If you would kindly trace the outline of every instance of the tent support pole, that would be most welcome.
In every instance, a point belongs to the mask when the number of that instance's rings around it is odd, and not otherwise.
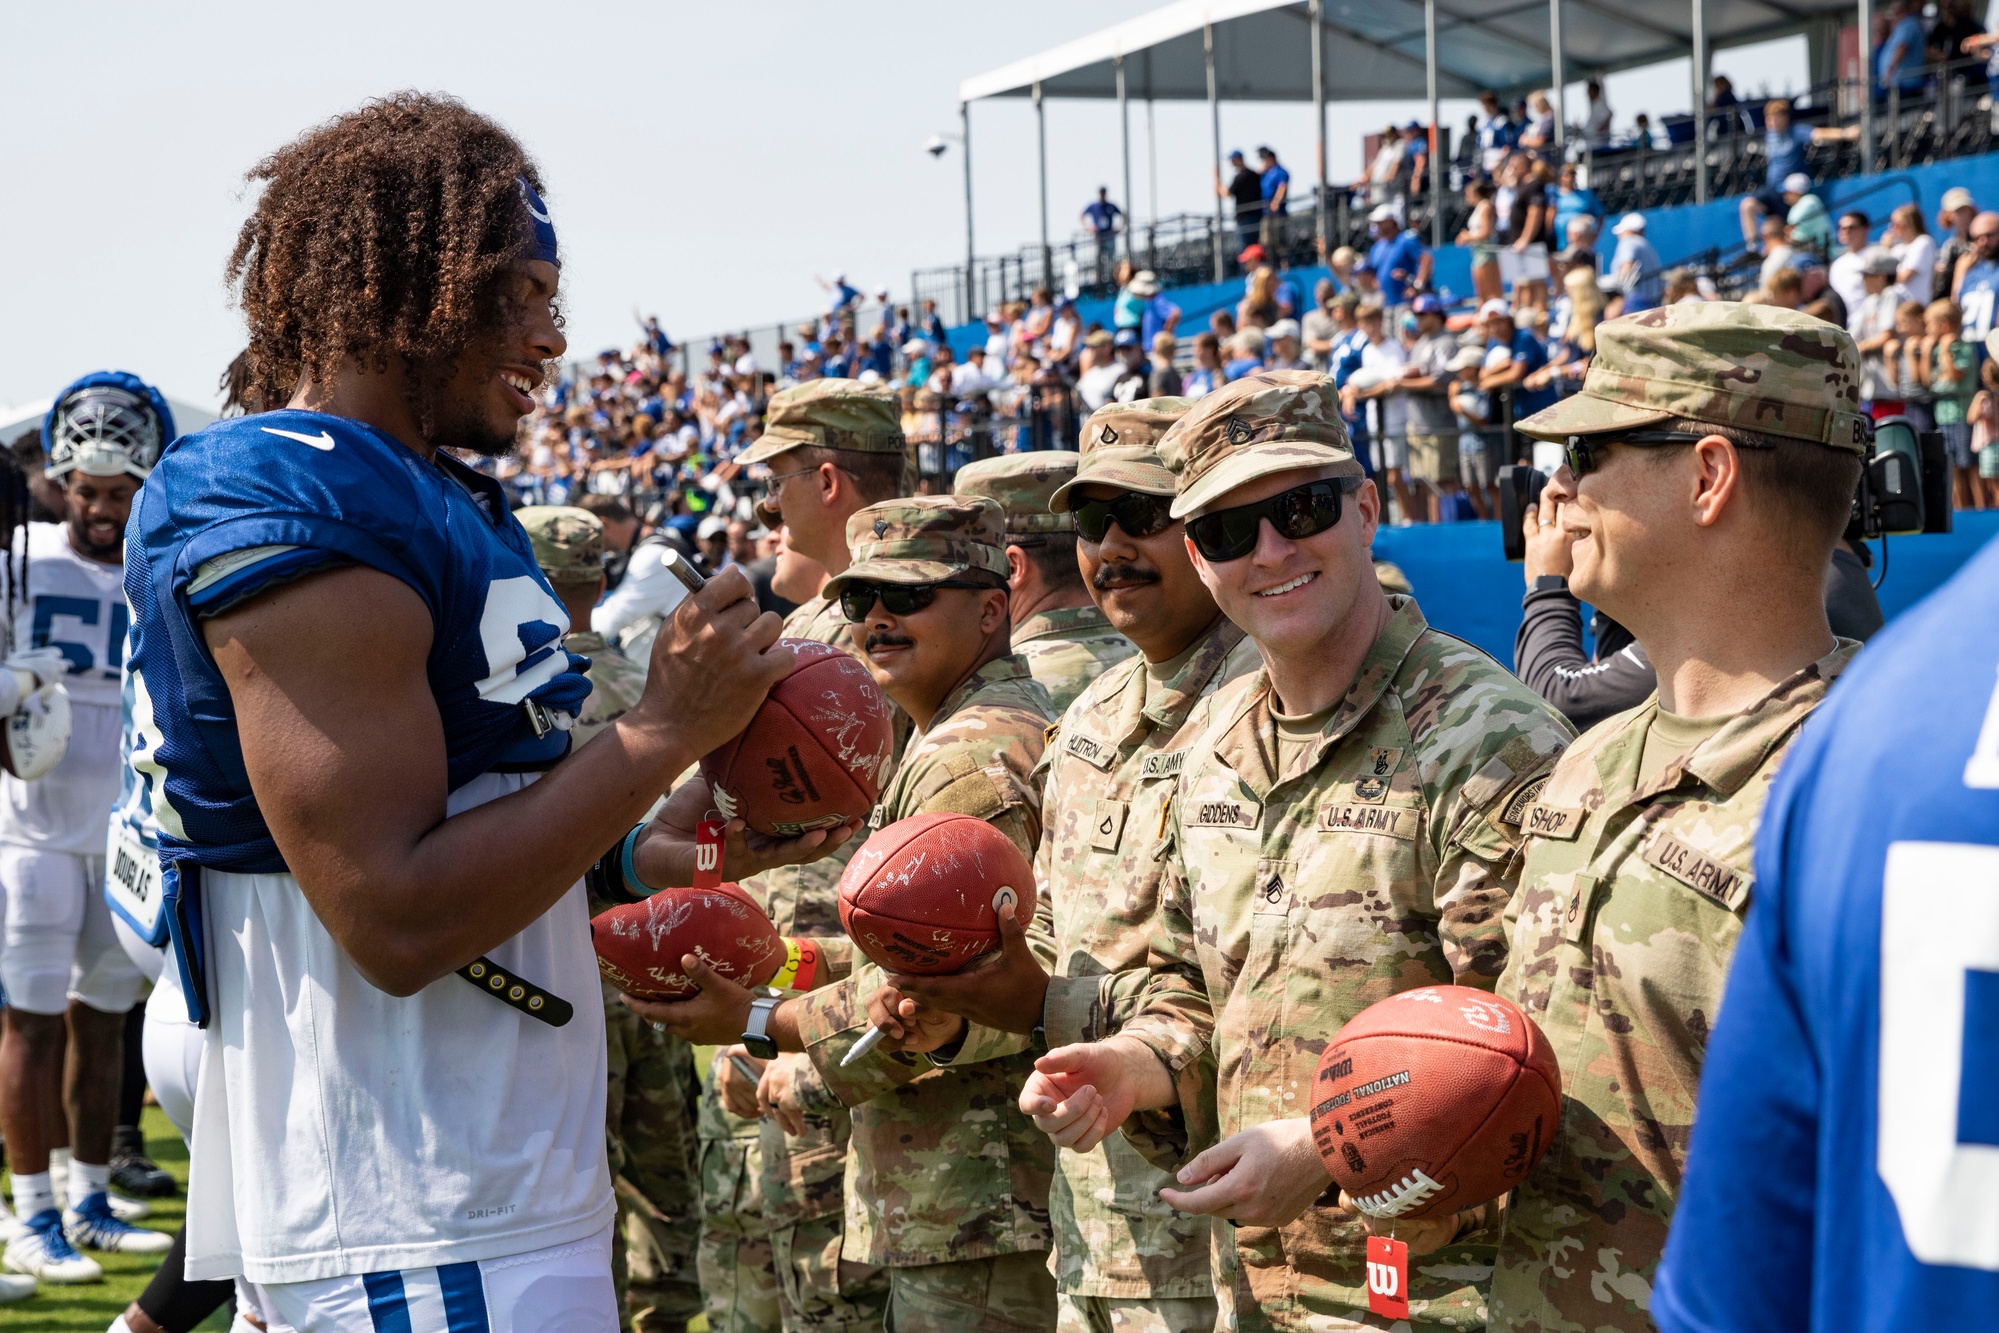
[[[1215,204],[1215,227],[1213,235],[1213,277],[1218,284],[1225,278],[1222,195],[1219,185],[1222,162],[1220,150],[1219,113],[1214,52],[1214,31],[1212,22],[1204,25],[1204,55],[1209,109],[1211,114],[1211,135],[1217,185]]]
[[[1040,80],[1033,83],[1032,94],[1037,124],[1037,143],[1039,179],[1040,221],[1043,279],[1043,285],[1052,292],[1054,288],[1051,249],[1049,235],[1045,124],[1045,114]]]
[[[1860,61],[1860,76],[1861,169],[1864,175],[1875,171],[1875,139],[1872,106],[1874,49],[1872,28],[1873,6],[1870,0],[1858,0],[1857,31]]]
[[[1555,140],[1557,151],[1557,165],[1566,158],[1566,83],[1562,21],[1562,0],[1550,0],[1550,50],[1552,66],[1552,88],[1555,112]],[[1560,238],[1551,238],[1551,242],[1558,242]]]
[[[978,303],[975,282],[976,265],[974,237],[972,172],[970,148],[969,102],[961,102],[960,109],[965,202],[966,253],[965,308],[965,322],[977,318]]]
[[[1131,152],[1126,84],[1123,55],[1117,55],[1114,60],[1123,170],[1123,205],[1125,212],[1125,258],[1136,266],[1136,257],[1132,234],[1132,223],[1135,209],[1132,191]]]
[[[1705,203],[1708,199],[1707,131],[1708,53],[1705,29],[1705,0],[1691,0],[1692,82],[1692,103],[1694,114],[1694,141],[1696,157],[1695,188],[1695,203]]]
[[[1315,124],[1317,139],[1317,188],[1315,206],[1315,232],[1318,252],[1322,257],[1327,251],[1327,142],[1326,103],[1323,64],[1323,49],[1322,0],[1310,0],[1312,39],[1311,59]]]
[[[1437,21],[1435,0],[1425,0],[1425,58],[1426,90],[1430,120],[1428,157],[1431,181],[1431,249],[1440,249],[1444,244],[1444,223],[1445,211],[1440,189],[1439,130],[1439,101],[1437,81]]]

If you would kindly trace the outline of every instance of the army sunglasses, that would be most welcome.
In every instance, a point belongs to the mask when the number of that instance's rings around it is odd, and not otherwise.
[[[1130,538],[1145,538],[1162,532],[1175,522],[1170,515],[1172,497],[1129,491],[1111,500],[1096,499],[1075,501],[1070,505],[1073,531],[1092,544],[1100,543],[1106,538],[1112,521]]]
[[[1334,527],[1342,517],[1344,493],[1359,488],[1359,478],[1335,478],[1308,482],[1255,503],[1207,513],[1186,520],[1186,533],[1199,553],[1211,563],[1229,562],[1249,555],[1257,546],[1262,522],[1267,519],[1275,531],[1291,541],[1302,540]]]
[[[1698,443],[1706,435],[1681,432],[1640,430],[1624,433],[1586,436],[1574,435],[1567,437],[1564,446],[1564,461],[1572,476],[1579,479],[1599,467],[1607,450],[1614,445],[1623,444],[1644,448]]]
[[[935,601],[937,590],[944,588],[992,590],[996,585],[962,580],[941,580],[936,582],[915,584],[879,584],[864,582],[850,583],[843,588],[838,599],[846,622],[857,624],[865,621],[878,600],[892,616],[906,616],[922,611]]]

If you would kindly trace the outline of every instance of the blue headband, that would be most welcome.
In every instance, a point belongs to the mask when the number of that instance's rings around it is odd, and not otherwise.
[[[545,261],[560,267],[556,234],[546,205],[525,177],[516,177],[520,194],[531,220],[533,229],[532,258]]]

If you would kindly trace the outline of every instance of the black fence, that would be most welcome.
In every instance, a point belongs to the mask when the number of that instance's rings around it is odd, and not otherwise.
[[[1322,262],[1314,189],[1294,182],[1299,191],[1288,214],[1248,230],[1210,213],[1186,213],[1135,225],[1105,244],[1081,235],[1043,249],[1038,245],[973,261],[969,291],[963,264],[912,273],[913,298],[934,300],[947,325],[962,324],[1042,286],[1087,298],[1115,296],[1115,270],[1120,259],[1154,272],[1166,287],[1214,282],[1218,264],[1225,278],[1242,274],[1236,257],[1252,239],[1261,242],[1276,265],[1290,269]],[[1902,84],[1875,92],[1871,121],[1875,172],[1999,150],[1999,130],[1982,59],[1922,67]],[[1610,216],[1695,202],[1701,157],[1694,142],[1694,117],[1667,117],[1652,140],[1603,151],[1574,141],[1567,155]],[[1705,155],[1708,199],[1750,194],[1763,186],[1766,172],[1763,101],[1709,111]],[[1378,201],[1363,184],[1327,186],[1324,252],[1346,244],[1364,252],[1370,242],[1367,216]],[[1863,89],[1857,83],[1828,83],[1790,98],[1795,123],[1832,129],[1861,125]],[[1860,175],[1867,157],[1861,142],[1814,144],[1806,151],[1811,174],[1824,185]],[[1447,170],[1441,233],[1449,244],[1467,220],[1462,168]],[[1427,241],[1433,236],[1433,204],[1425,181],[1411,193],[1394,193],[1408,225]],[[1846,201],[1835,183],[1821,192],[1830,208]]]

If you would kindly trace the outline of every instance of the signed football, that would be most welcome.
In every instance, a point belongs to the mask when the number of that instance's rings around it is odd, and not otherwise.
[[[781,639],[796,656],[795,670],[775,687],[742,733],[702,758],[699,767],[724,818],[742,817],[757,832],[784,838],[866,817],[879,796],[893,758],[893,709],[863,664],[849,652],[813,640]]]
[[[591,923],[592,937],[602,976],[620,991],[645,999],[681,999],[698,991],[681,966],[682,956],[692,954],[702,959],[717,972],[747,987],[765,984],[779,971],[786,959],[786,947],[770,919],[750,896],[732,883],[705,888],[669,888],[642,901],[613,908],[598,915]]]
[[[954,972],[1000,946],[999,912],[1012,911],[1023,925],[1032,920],[1036,899],[1032,867],[1013,841],[986,821],[969,815],[942,812],[914,816],[880,829],[855,853],[839,883],[839,913],[847,934],[867,957],[891,972],[930,976]]]
[[[1317,1067],[1310,1115],[1316,1146],[1333,1179],[1361,1211],[1377,1217],[1443,1217],[1500,1196],[1517,1184],[1547,1150],[1561,1111],[1561,1080],[1556,1058],[1543,1032],[1516,1004],[1475,988],[1440,985],[1403,992],[1370,1005],[1345,1025],[1328,1045]]]

